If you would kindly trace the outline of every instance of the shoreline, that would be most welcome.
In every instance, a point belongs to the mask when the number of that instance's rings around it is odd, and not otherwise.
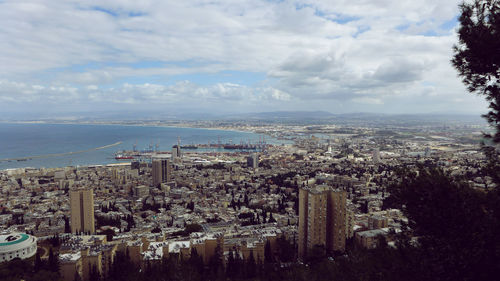
[[[186,124],[179,124],[182,126],[177,126],[169,124],[152,124],[134,123],[130,124],[106,122],[100,123],[74,122],[57,122],[35,121],[0,121],[0,124],[25,125],[80,125],[110,126],[139,128],[143,127],[148,128],[159,128],[184,129],[188,129],[205,130],[227,132],[232,132],[240,134],[255,134],[256,136],[261,135],[271,137],[265,134],[259,133],[249,130],[240,130],[224,127],[212,127],[208,128],[196,126],[185,126]],[[72,152],[63,152],[51,153],[47,155],[24,156],[14,157],[7,157],[0,159],[1,166],[0,171],[4,171],[14,169],[24,169],[33,168],[37,169],[46,168],[56,168],[67,167],[69,164],[64,163],[53,165],[43,166],[28,161],[30,160],[36,160],[40,158],[64,157],[71,154],[83,153],[88,151],[78,151],[76,150]],[[117,164],[112,161],[97,161],[92,164],[86,163],[81,165],[77,164],[69,165],[74,167],[79,166]],[[13,161],[18,159],[27,159],[28,163],[24,163],[26,166],[8,166],[7,162]],[[194,132],[194,134],[203,134],[202,131],[199,133]],[[93,148],[88,150],[95,150]]]
[[[23,161],[35,159],[49,158],[54,157],[58,157],[67,155],[71,155],[83,153],[92,151],[105,149],[116,146],[122,144],[122,140],[118,142],[98,147],[84,150],[74,151],[68,152],[56,153],[41,155],[30,156],[14,158],[10,158],[0,159],[0,163],[3,162],[19,161]]]
[[[115,123],[109,122],[97,123],[75,122],[57,122],[35,121],[0,121],[0,124],[36,124],[59,125],[91,125],[114,126],[120,126],[141,127],[145,127],[156,128],[160,127],[167,128],[190,129],[211,130],[228,131],[242,133],[247,133],[260,134],[253,130],[246,130],[236,129],[221,127],[211,127],[189,126],[177,126],[173,125],[153,124],[139,124],[141,123],[133,124]],[[265,133],[261,135],[266,135]]]

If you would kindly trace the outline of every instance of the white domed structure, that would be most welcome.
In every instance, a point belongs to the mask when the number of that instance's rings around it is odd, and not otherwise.
[[[37,250],[37,238],[33,236],[23,233],[10,233],[12,234],[0,235],[0,263],[12,260],[16,258],[24,259],[29,258],[35,255]]]

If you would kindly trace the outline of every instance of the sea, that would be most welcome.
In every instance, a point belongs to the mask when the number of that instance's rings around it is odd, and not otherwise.
[[[109,125],[63,124],[28,123],[0,123],[0,170],[28,167],[39,168],[49,168],[71,166],[77,166],[100,165],[124,162],[114,158],[116,153],[125,150],[133,150],[134,146],[139,151],[153,149],[157,149],[161,151],[171,151],[172,146],[176,144],[179,138],[181,145],[217,143],[229,143],[238,144],[242,142],[258,143],[264,136],[250,132],[189,128],[149,126]],[[265,136],[267,143],[279,144],[277,140]],[[211,149],[215,151],[224,151],[221,149]],[[27,158],[20,161],[19,158]],[[202,151],[207,152],[207,148]],[[102,147],[106,148],[95,150]]]

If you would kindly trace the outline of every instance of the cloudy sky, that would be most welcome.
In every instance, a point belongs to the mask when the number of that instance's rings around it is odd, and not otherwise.
[[[295,110],[324,110],[334,113],[365,112],[388,113],[484,113],[487,107],[483,99],[467,93],[451,65],[452,47],[457,40],[456,33],[459,0],[308,0],[294,1],[262,0],[194,0],[190,1],[168,0],[77,1],[43,0],[34,1],[0,0],[0,113],[19,115],[35,112],[62,113],[129,111],[210,112],[221,113]]]

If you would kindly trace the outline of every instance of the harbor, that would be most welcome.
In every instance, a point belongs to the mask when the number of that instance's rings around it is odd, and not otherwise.
[[[219,138],[218,143],[196,144],[181,145],[180,139],[178,137],[178,143],[172,146],[172,150],[165,151],[159,150],[159,144],[155,145],[151,144],[146,148],[142,150],[138,150],[135,143],[132,150],[123,150],[115,153],[115,160],[137,160],[141,161],[150,159],[154,156],[163,155],[172,155],[173,151],[179,154],[181,150],[187,153],[212,153],[216,152],[219,153],[242,152],[261,152],[271,145],[266,143],[265,137],[260,137],[258,142],[251,143],[250,141],[244,142],[242,141],[238,144],[233,144],[231,140],[223,144]]]

